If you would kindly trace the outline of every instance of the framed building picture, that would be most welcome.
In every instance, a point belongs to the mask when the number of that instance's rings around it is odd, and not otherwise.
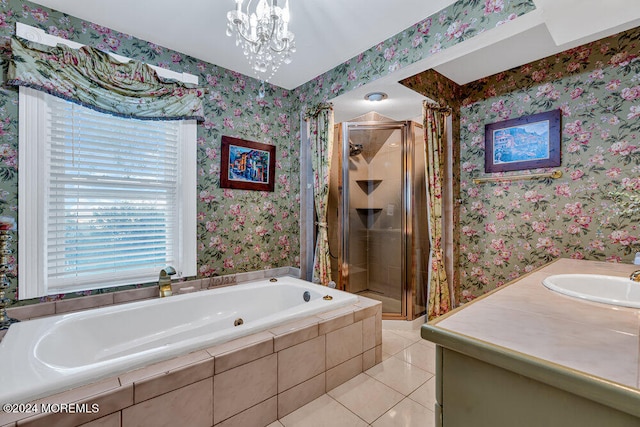
[[[490,173],[561,166],[561,129],[560,122],[561,118],[560,109],[545,112],[485,125],[485,172]]]
[[[275,183],[275,146],[226,136],[222,136],[220,182],[220,187],[225,188],[266,191],[274,191]]]

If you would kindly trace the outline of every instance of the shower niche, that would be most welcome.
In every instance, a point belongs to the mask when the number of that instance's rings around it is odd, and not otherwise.
[[[397,122],[375,113],[370,113],[354,120],[336,125],[328,209],[329,236],[332,259],[332,274],[341,289],[381,301],[383,305],[383,318],[411,320],[425,313],[426,289],[426,264],[428,256],[428,238],[426,234],[426,215],[422,129],[418,123],[407,121]]]

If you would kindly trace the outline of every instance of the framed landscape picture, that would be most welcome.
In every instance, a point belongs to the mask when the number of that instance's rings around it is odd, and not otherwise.
[[[220,187],[225,188],[266,191],[274,191],[275,165],[275,146],[226,136],[222,136],[220,182]]]
[[[491,173],[561,166],[561,141],[560,110],[554,110],[485,125],[485,172]]]

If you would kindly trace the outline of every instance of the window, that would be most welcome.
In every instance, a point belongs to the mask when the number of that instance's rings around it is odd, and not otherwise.
[[[156,281],[161,268],[170,264],[184,276],[196,275],[196,142],[196,121],[157,121],[122,118],[102,113],[32,89],[20,87],[19,208],[19,299],[53,294]]]

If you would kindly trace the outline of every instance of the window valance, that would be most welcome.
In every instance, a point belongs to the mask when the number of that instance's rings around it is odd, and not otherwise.
[[[49,46],[17,37],[11,39],[12,54],[8,72],[8,84],[31,87],[99,111],[125,117],[156,120],[204,120],[203,105],[204,89],[190,84],[162,78],[149,66],[139,61],[119,62],[106,53],[87,46],[76,49],[60,44],[56,46]]]

